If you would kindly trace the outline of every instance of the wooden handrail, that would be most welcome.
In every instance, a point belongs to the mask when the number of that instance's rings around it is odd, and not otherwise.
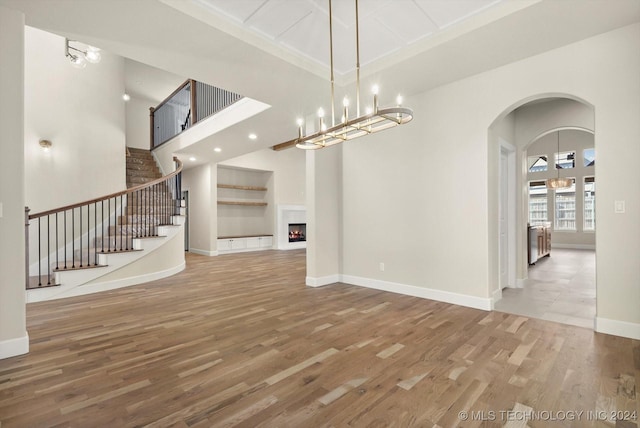
[[[175,176],[181,172],[183,168],[183,163],[174,155],[173,160],[177,163],[177,167],[175,171],[167,175],[146,183],[141,184],[127,189],[125,190],[89,200],[38,213],[29,215],[29,220],[38,218],[76,208],[96,203],[105,200],[137,191],[159,184]]]
[[[154,110],[158,110],[161,107],[183,89],[186,85],[191,84],[192,79],[188,79],[184,82],[175,90],[155,107]]]

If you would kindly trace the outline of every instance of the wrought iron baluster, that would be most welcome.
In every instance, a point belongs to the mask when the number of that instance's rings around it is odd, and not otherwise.
[[[38,286],[42,286],[41,279],[42,275],[41,274],[41,219],[39,216],[38,221]]]
[[[65,210],[64,213],[64,236],[65,240],[64,249],[64,269],[67,269],[67,210]]]
[[[74,207],[71,211],[72,215],[72,223],[71,227],[72,231],[72,240],[71,238],[72,246],[72,253],[71,251],[72,259],[72,268],[75,268],[75,209]]]
[[[56,237],[55,241],[56,255],[56,271],[59,270],[59,244],[58,235],[59,231],[58,220],[59,214],[60,213],[56,212],[55,216],[55,223],[56,231],[55,233]]]
[[[97,250],[97,202],[95,202],[94,205],[94,266],[97,266],[98,253]]]
[[[50,215],[47,215],[47,276],[48,282],[47,280],[47,285],[51,285],[50,270],[51,263],[50,258],[51,254],[50,247]]]

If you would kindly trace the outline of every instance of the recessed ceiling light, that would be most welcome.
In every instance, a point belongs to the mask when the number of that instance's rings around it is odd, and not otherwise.
[[[248,135],[249,139],[254,140],[258,139],[257,138],[257,135],[253,133],[252,133]]]
[[[125,102],[130,100],[131,98],[129,94],[125,93],[122,97]]]
[[[196,161],[196,158],[194,157],[190,157],[189,160],[193,162],[194,161]]]
[[[221,152],[222,150],[221,148],[217,147],[215,149],[214,147],[214,152]]]

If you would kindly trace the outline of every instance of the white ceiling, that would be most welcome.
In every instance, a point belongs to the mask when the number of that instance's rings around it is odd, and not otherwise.
[[[360,49],[360,66],[371,63],[445,29],[497,4],[503,0],[359,0],[358,6]],[[244,30],[252,33],[269,42],[328,68],[330,64],[329,35],[329,0],[188,0],[193,3],[228,20]],[[356,67],[356,21],[354,0],[334,0],[332,4],[334,71],[342,76]]]
[[[47,0],[0,0],[0,5],[24,12],[27,25],[99,47],[110,52],[171,73],[169,80],[181,80],[178,76],[188,77],[235,92],[267,104],[271,107],[217,133],[182,151],[179,156],[197,156],[198,162],[189,166],[221,161],[296,138],[295,118],[312,114],[322,105],[327,112],[329,105],[329,85],[326,67],[260,35],[192,0],[103,0],[99,1]],[[380,105],[389,105],[398,93],[403,94],[409,108],[415,102],[413,95],[627,25],[640,21],[640,0],[503,0],[457,23],[422,38],[415,33],[415,23],[394,31],[404,45],[378,59],[369,56],[362,75],[362,88],[368,88],[373,83],[380,84]],[[361,0],[363,14],[373,17],[402,12],[390,11],[389,6],[411,3],[411,9],[427,3],[451,6],[455,1]],[[327,43],[326,27],[316,29],[310,28],[299,38],[305,52],[307,47]],[[317,6],[310,0],[265,0],[265,7],[269,4],[298,8],[299,4],[322,11],[324,0]],[[336,99],[354,91],[353,72],[336,81]],[[135,65],[131,88],[138,82],[142,85],[156,73]],[[247,12],[234,12],[247,18],[259,0],[228,0],[234,7],[247,6]],[[448,15],[440,16],[430,8],[429,16],[434,25],[445,25]],[[349,10],[353,0],[335,0],[336,18],[341,8]],[[275,21],[268,28],[277,33],[281,19],[277,14],[261,21]],[[424,20],[427,14],[421,12],[407,19]],[[246,23],[258,25],[258,13]],[[427,119],[417,115],[410,126]],[[258,134],[258,140],[248,140],[248,133]],[[371,18],[374,28],[382,26],[376,18]],[[367,39],[363,28],[362,50]],[[388,22],[404,22],[396,16]],[[221,147],[223,152],[215,153],[212,147]],[[485,6],[489,1],[476,0]],[[347,25],[349,16],[343,17]]]

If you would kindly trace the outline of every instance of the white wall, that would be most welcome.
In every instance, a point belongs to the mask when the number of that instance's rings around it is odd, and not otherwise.
[[[498,281],[497,270],[489,266],[490,250],[497,247],[497,228],[498,185],[491,168],[496,164],[488,155],[499,151],[496,140],[487,142],[487,130],[496,119],[532,99],[568,94],[595,106],[598,190],[597,267],[597,329],[640,338],[640,262],[640,223],[636,220],[640,206],[640,171],[635,164],[640,157],[640,78],[640,53],[637,43],[640,38],[640,24],[635,24],[459,81],[407,99],[405,104],[414,108],[415,121],[405,126],[343,145],[343,269],[338,274],[402,284],[476,298],[485,303]],[[626,214],[615,214],[613,208],[617,200],[626,200]],[[379,262],[385,262],[385,272],[379,270]],[[319,204],[315,215],[321,215]]]
[[[126,146],[129,147],[150,150],[150,112],[149,108],[153,106],[153,102],[142,98],[132,97],[126,104]]]
[[[83,69],[73,68],[64,54],[64,38],[35,28],[25,27],[25,152],[26,204],[31,208],[33,213],[102,196],[125,188],[125,108],[122,96],[124,89],[123,59],[103,51],[100,64],[89,64]],[[44,153],[37,142],[42,139],[52,140],[54,146],[49,153]]]
[[[217,199],[223,201],[266,202],[267,206],[218,205],[218,237],[225,237],[275,235],[274,218],[275,214],[273,192],[274,172],[225,166],[218,164],[218,170],[217,183],[230,185],[260,187],[268,189],[264,191],[222,188],[217,188]]]
[[[290,149],[282,151],[274,151],[270,149],[265,149],[254,152],[225,161],[220,163],[220,165],[254,169],[274,172],[274,183],[273,187],[274,195],[274,202],[277,204],[296,205],[305,205],[305,155],[304,151],[297,149]]]
[[[26,353],[29,349],[29,340],[26,329],[25,287],[24,192],[24,100],[23,92],[24,82],[23,72],[24,42],[24,14],[0,6],[0,95],[0,173],[0,282],[0,359]]]
[[[188,220],[189,224],[189,251],[205,255],[217,255],[216,247],[217,233],[217,165],[209,164],[184,170],[182,174],[182,189],[189,192]]]

